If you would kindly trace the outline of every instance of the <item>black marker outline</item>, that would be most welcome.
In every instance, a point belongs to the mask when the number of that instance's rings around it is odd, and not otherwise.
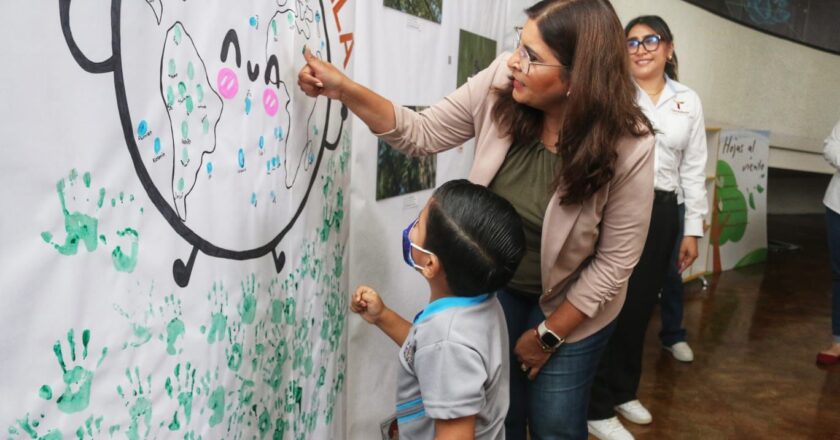
[[[173,265],[173,278],[180,287],[187,287],[198,251],[212,257],[241,261],[259,258],[270,253],[278,274],[285,266],[285,254],[277,249],[283,238],[295,224],[307,202],[318,173],[325,150],[333,151],[338,147],[348,115],[347,107],[341,104],[339,129],[334,142],[328,142],[327,137],[330,126],[333,100],[328,98],[321,144],[308,187],[296,211],[286,226],[272,239],[264,245],[244,251],[238,251],[219,247],[200,236],[181,221],[174,208],[169,204],[155,185],[142,159],[134,134],[124,81],[121,46],[121,0],[112,0],[111,9],[111,37],[112,55],[103,61],[95,62],[89,59],[78,46],[72,34],[69,15],[72,0],[59,0],[60,22],[65,41],[72,56],[83,70],[96,74],[113,72],[115,95],[126,145],[136,173],[145,191],[154,205],[176,233],[192,246],[187,263],[177,258]],[[322,19],[326,45],[327,62],[331,62],[331,49],[328,36],[327,19]],[[322,17],[326,17],[323,0],[319,0]]]

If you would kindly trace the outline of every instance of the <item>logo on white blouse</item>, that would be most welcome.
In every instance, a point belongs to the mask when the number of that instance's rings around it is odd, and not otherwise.
[[[678,113],[680,113],[685,114],[690,113],[683,107],[686,102],[675,98],[674,100],[675,106],[676,107],[672,109],[673,112]]]

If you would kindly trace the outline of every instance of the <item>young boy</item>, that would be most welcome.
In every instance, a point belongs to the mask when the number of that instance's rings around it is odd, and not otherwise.
[[[403,231],[403,254],[405,262],[427,279],[430,287],[429,305],[410,322],[385,306],[378,294],[371,287],[360,286],[353,295],[350,308],[368,322],[376,325],[400,346],[397,392],[397,417],[400,439],[503,439],[505,418],[509,402],[509,354],[507,333],[503,310],[492,292],[506,285],[513,275],[523,255],[525,244],[520,216],[508,202],[483,187],[464,180],[454,180],[446,183],[436,190],[416,220]]]

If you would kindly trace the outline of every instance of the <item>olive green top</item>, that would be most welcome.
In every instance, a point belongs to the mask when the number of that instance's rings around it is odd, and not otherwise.
[[[500,169],[490,184],[489,189],[509,201],[522,218],[526,245],[526,251],[520,265],[508,286],[516,290],[537,295],[542,294],[540,255],[543,222],[548,203],[553,193],[553,183],[561,160],[560,156],[546,149],[540,141],[512,146],[509,151]]]

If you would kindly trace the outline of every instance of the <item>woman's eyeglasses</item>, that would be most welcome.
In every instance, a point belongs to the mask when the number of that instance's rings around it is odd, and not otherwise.
[[[641,39],[635,38],[627,39],[626,42],[627,49],[630,54],[634,54],[638,53],[640,47],[643,46],[647,52],[655,52],[658,48],[660,44],[661,40],[660,35],[653,34],[645,36]]]
[[[520,67],[521,71],[528,75],[531,65],[537,65],[541,66],[565,68],[566,66],[559,64],[551,64],[536,62],[532,61],[530,55],[527,50],[522,44],[521,39],[522,27],[518,26],[514,28],[516,35],[516,46],[518,51]]]

